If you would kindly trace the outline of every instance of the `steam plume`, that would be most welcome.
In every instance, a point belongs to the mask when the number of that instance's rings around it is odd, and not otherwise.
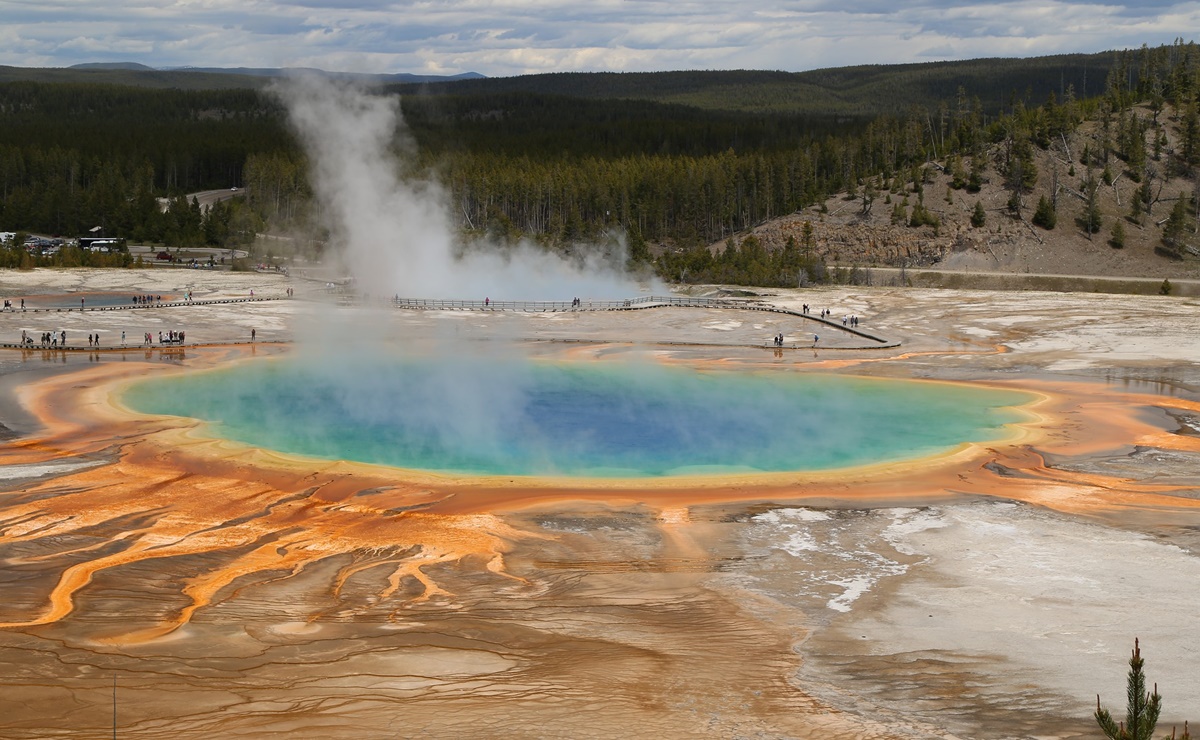
[[[512,249],[481,249],[457,257],[457,230],[450,215],[446,191],[435,181],[404,176],[415,147],[404,126],[397,97],[372,95],[356,87],[311,74],[287,79],[274,89],[287,106],[291,121],[309,156],[313,188],[334,242],[341,246],[345,265],[366,293],[376,296],[402,295],[406,297],[539,300],[628,297],[638,288],[623,271],[623,255],[606,263],[602,256],[575,262],[528,244]]]

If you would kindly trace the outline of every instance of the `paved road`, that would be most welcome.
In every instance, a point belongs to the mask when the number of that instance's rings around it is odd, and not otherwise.
[[[909,284],[918,286],[974,289],[1017,289],[1124,293],[1157,294],[1163,282],[1163,277],[1139,277],[1033,273],[1029,272],[969,271],[932,268],[905,268]],[[1173,295],[1186,296],[1200,296],[1200,280],[1169,276]],[[885,285],[896,282],[902,272],[901,268],[881,267],[864,268],[870,272],[874,284]]]
[[[1060,274],[1027,272],[982,271],[967,271],[955,269],[931,267],[927,268],[911,268],[903,268],[909,274],[965,275],[972,276],[997,277],[1039,278],[1078,280],[1098,280],[1118,282],[1145,282],[1157,285],[1162,283],[1162,277],[1140,277],[1109,275]],[[867,267],[870,271],[886,274],[899,274],[902,268],[891,267]],[[1195,284],[1200,286],[1200,280],[1184,278],[1171,279],[1171,283]]]
[[[189,204],[194,198],[202,209],[207,209],[217,202],[231,199],[246,194],[243,188],[223,188],[219,189],[200,191],[186,194],[186,199]],[[168,199],[160,198],[158,201],[161,207],[165,210]]]

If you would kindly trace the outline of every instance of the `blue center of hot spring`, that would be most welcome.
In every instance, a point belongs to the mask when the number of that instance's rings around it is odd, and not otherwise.
[[[129,390],[124,401],[139,412],[193,417],[209,422],[212,434],[254,446],[319,458],[352,460],[406,468],[473,474],[655,477],[688,474],[829,469],[923,456],[949,449],[961,443],[1002,437],[1002,426],[1022,418],[1015,407],[1031,400],[1028,394],[960,385],[781,372],[707,371],[642,363],[568,363],[464,358],[457,360],[366,360],[340,366],[291,359],[242,363],[225,369],[142,382]]]

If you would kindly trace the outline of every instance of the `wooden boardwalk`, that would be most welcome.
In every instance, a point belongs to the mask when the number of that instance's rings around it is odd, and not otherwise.
[[[857,327],[847,326],[839,321],[759,301],[732,299],[671,296],[642,296],[636,298],[606,301],[482,301],[394,298],[388,302],[393,307],[400,310],[543,313],[555,313],[645,310],[659,308],[696,308],[767,312],[797,317],[867,340],[862,346],[820,348],[842,350],[896,348],[901,341],[888,339]],[[285,296],[255,296],[234,298],[162,301],[111,306],[10,309],[0,312],[0,316],[32,314],[39,315],[118,311],[141,311],[287,300],[293,299]],[[45,346],[38,342],[23,345],[18,342],[0,342],[0,348],[44,352],[99,352],[157,350],[167,352],[190,348],[260,343],[281,343],[277,340],[248,341],[232,340],[223,342],[127,344]],[[779,349],[809,349],[812,345],[793,343],[777,346],[772,343],[746,344],[663,340],[652,343],[667,346],[707,346]],[[551,339],[546,341],[588,343],[589,339]]]

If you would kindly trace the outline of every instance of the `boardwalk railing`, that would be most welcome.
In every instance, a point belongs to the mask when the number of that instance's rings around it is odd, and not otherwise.
[[[112,305],[48,306],[19,308],[15,306],[7,309],[0,310],[0,313],[61,313],[134,310],[135,311],[163,308],[257,302],[284,300],[279,296],[258,296],[254,297],[237,297],[213,299],[176,300],[168,301],[152,301],[145,303],[125,303]]]
[[[761,302],[752,302],[741,299],[726,299],[679,296],[644,296],[630,299],[607,301],[583,300],[577,305],[571,301],[559,302],[512,301],[479,301],[401,298],[397,296],[391,300],[393,306],[403,309],[426,310],[501,311],[536,312],[605,311],[632,310],[667,306],[701,308],[736,309],[778,313],[804,318],[877,343],[883,347],[895,347],[900,343],[860,329],[842,324],[833,319],[820,317],[794,309],[785,308]]]
[[[882,337],[854,326],[794,309],[778,306],[760,301],[732,298],[707,298],[683,296],[642,296],[626,299],[608,300],[552,301],[505,301],[402,298],[398,296],[387,302],[395,308],[416,310],[505,311],[537,313],[554,312],[623,311],[663,307],[707,308],[770,312],[798,317],[860,337],[874,343],[874,348],[889,348],[899,346],[900,342]],[[284,299],[279,296],[256,296],[160,302],[79,308],[52,308],[6,309],[0,313],[67,313],[87,311],[115,311],[271,301]],[[48,349],[39,345],[0,343],[0,348]],[[59,349],[84,350],[84,346]],[[352,297],[347,297],[350,306],[356,304]],[[133,350],[134,345],[121,346]],[[99,347],[88,347],[92,352]],[[117,349],[111,346],[102,349]]]
[[[578,305],[571,301],[509,301],[433,299],[393,298],[391,302],[396,308],[426,310],[482,310],[536,312],[554,312],[616,310],[624,310],[662,306],[729,308],[737,306],[738,302],[727,299],[700,298],[673,296],[643,296],[635,298],[619,300],[580,300]]]

